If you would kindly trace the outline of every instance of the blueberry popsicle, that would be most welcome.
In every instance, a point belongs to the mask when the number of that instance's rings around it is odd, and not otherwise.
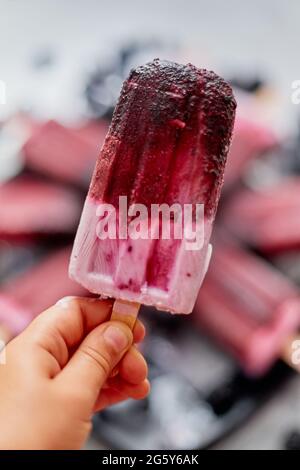
[[[35,124],[31,130],[31,135],[24,145],[22,151],[26,167],[33,171],[52,179],[77,186],[84,189],[88,186],[91,173],[96,161],[95,153],[100,148],[107,130],[106,123],[102,122],[95,123],[88,123],[84,126],[77,128],[68,128],[57,122],[51,120],[41,125]]]
[[[33,238],[66,236],[72,233],[78,224],[81,208],[81,199],[77,192],[69,188],[28,175],[21,175],[7,182],[0,186],[0,238],[6,240],[32,240]]]
[[[71,250],[69,246],[68,247],[59,249],[51,253],[24,272],[9,280],[1,286],[0,293],[0,331],[1,325],[5,325],[15,335],[20,333],[32,320],[37,315],[60,299],[68,295],[86,296],[87,292],[83,288],[69,279],[67,272]]]
[[[245,242],[257,248],[262,252],[267,253],[277,253],[295,250],[299,250],[300,246],[300,222],[299,218],[300,208],[300,177],[286,177],[270,186],[259,190],[245,189],[240,190],[238,195],[229,199],[222,214],[226,227]]]
[[[106,139],[97,162],[76,238],[70,264],[70,276],[92,292],[117,299],[119,307],[125,304],[125,312],[130,302],[149,305],[174,313],[191,313],[208,264],[210,253],[209,241],[220,194],[228,151],[234,122],[236,104],[230,86],[214,73],[188,65],[156,60],[132,70],[129,77],[124,83]],[[161,217],[156,217],[151,223],[161,235],[156,238],[137,238],[118,236],[114,239],[103,239],[98,236],[99,221],[103,215],[99,207],[104,204],[111,204],[119,215],[121,209],[120,196],[125,197],[129,207],[143,205],[150,212],[153,205],[176,204],[183,209],[185,205],[204,204],[203,242],[200,250],[187,250],[184,241],[172,236],[164,238],[161,234]],[[193,208],[192,223],[194,227],[195,212]],[[179,222],[173,221],[173,227]]]
[[[203,330],[215,338],[217,342],[228,350],[236,357],[243,368],[250,375],[259,375],[265,373],[276,360],[280,357],[289,337],[295,335],[300,325],[300,293],[296,286],[280,272],[261,258],[245,250],[232,241],[222,239],[217,245],[210,268],[198,297],[195,308],[195,319]]]

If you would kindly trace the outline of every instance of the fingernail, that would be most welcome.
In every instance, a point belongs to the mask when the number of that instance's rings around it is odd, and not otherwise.
[[[64,307],[68,307],[70,301],[75,300],[73,299],[77,299],[77,297],[75,296],[67,296],[63,298],[58,301],[55,305],[57,306]]]
[[[115,326],[109,326],[104,332],[103,336],[106,342],[110,344],[114,348],[116,352],[120,352],[126,349],[126,348],[129,344],[129,339],[126,334],[122,329]]]

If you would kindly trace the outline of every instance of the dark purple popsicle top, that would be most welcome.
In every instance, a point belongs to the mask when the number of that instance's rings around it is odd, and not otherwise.
[[[204,203],[206,215],[214,217],[223,180],[224,170],[233,127],[236,104],[231,88],[225,81],[214,73],[203,69],[198,69],[191,64],[183,65],[157,59],[132,71],[129,77],[124,83],[108,134],[98,160],[90,188],[90,198],[117,205],[119,196],[126,195],[129,203],[144,203],[147,207],[154,203]]]

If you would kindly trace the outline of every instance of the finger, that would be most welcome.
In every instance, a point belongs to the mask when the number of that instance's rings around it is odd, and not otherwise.
[[[22,336],[22,340],[29,343],[36,353],[36,347],[40,350],[42,349],[55,358],[60,368],[64,367],[68,360],[70,352],[80,344],[84,337],[98,325],[108,320],[110,316],[112,308],[112,301],[87,298],[71,297],[64,299],[46,311],[39,315],[25,331]],[[41,354],[41,358],[46,356]]]
[[[101,389],[111,373],[113,369],[120,361],[132,344],[133,338],[132,332],[126,324],[119,322],[115,322],[109,321],[97,327],[86,337],[63,370],[58,375],[55,379],[56,383],[61,383],[63,387],[67,389],[71,392],[75,390],[86,404],[92,409]]]
[[[146,329],[143,323],[138,319],[137,320],[133,330],[134,343],[138,343],[142,341],[145,337],[146,331]]]
[[[95,413],[99,412],[108,407],[127,400],[130,398],[125,394],[117,390],[111,389],[107,388],[109,389],[106,389],[102,390],[96,403],[94,407],[93,412]]]
[[[143,380],[141,383],[137,384],[133,384],[126,381],[119,376],[116,377],[111,379],[107,382],[107,388],[110,389],[116,390],[125,394],[129,397],[136,399],[139,399],[140,393],[140,391],[145,389],[145,384],[148,384],[150,386],[148,379]]]
[[[113,388],[109,388],[102,390],[98,398],[94,408],[94,412],[98,412],[108,407],[131,398],[137,400],[145,399],[148,395],[150,391],[150,384],[147,379],[140,384],[136,386],[130,390],[130,394],[127,393],[128,390],[128,386],[124,386],[127,390],[117,390]]]
[[[0,326],[0,342],[7,344],[13,337],[13,335],[11,331],[8,327],[7,325],[1,323]]]
[[[147,378],[148,374],[148,367],[146,362],[144,358],[141,353],[137,349],[133,345],[123,358],[119,366],[119,373],[120,377],[129,383],[134,384],[138,384],[142,382]]]

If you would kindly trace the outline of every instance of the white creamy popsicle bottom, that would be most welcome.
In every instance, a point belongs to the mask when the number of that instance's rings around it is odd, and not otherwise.
[[[191,313],[199,290],[207,270],[211,254],[211,246],[209,242],[213,221],[205,217],[204,222],[203,239],[201,248],[197,250],[186,250],[185,240],[163,240],[143,239],[133,240],[129,238],[124,240],[116,239],[99,239],[98,230],[99,217],[97,217],[99,202],[88,197],[86,201],[73,249],[70,266],[70,274],[71,278],[82,285],[91,292],[121,300],[134,302],[155,307],[173,313]],[[160,272],[165,272],[165,281],[163,287],[154,281],[149,282],[147,276],[149,263],[157,253],[157,250],[161,250],[160,264],[159,268]],[[166,259],[166,266],[162,265],[164,261],[164,251],[173,253],[171,261]]]

